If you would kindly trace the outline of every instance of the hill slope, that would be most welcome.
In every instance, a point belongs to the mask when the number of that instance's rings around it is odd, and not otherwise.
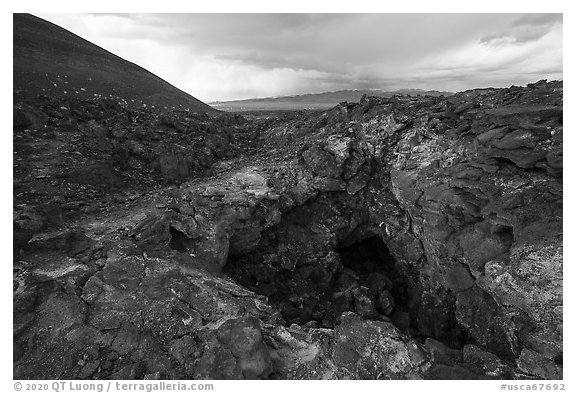
[[[175,87],[141,67],[125,60],[60,27],[37,17],[27,14],[14,14],[13,38],[14,42],[13,57],[14,91],[23,92],[30,95],[42,94],[51,97],[60,97],[73,96],[80,99],[92,98],[98,96],[119,98],[131,106],[139,106],[143,104],[183,109],[187,108],[195,112],[211,112],[215,110],[199,100]]]

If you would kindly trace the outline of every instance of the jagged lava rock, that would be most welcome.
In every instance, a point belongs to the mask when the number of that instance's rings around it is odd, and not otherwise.
[[[251,145],[249,154],[221,161],[208,176],[200,177],[175,170],[182,179],[172,186],[153,189],[132,204],[85,216],[71,224],[56,220],[50,227],[36,209],[18,207],[16,221],[20,231],[14,275],[14,369],[16,378],[275,378],[318,379],[429,378],[433,379],[534,378],[562,378],[562,83],[542,82],[521,88],[472,90],[447,97],[416,97],[366,98],[357,104],[342,104],[326,112],[307,114],[265,124],[265,138],[249,139],[239,150]],[[246,133],[246,128],[232,127],[230,141]],[[127,137],[111,134],[110,144]],[[129,148],[140,155],[149,147]],[[68,245],[68,252],[48,243]],[[141,146],[155,147],[153,138]]]

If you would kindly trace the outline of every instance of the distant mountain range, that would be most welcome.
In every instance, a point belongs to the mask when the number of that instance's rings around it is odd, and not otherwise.
[[[152,73],[137,65],[125,60],[58,26],[30,14],[13,14],[13,60],[14,92],[30,95],[43,95],[53,97],[74,97],[84,99],[98,97],[109,97],[123,101],[130,106],[139,106],[146,105],[190,110],[196,112],[216,112],[213,108],[170,84]]]
[[[315,109],[324,109],[332,107],[341,102],[358,102],[364,94],[371,96],[390,97],[394,95],[428,96],[452,95],[453,93],[434,90],[410,89],[404,89],[389,91],[374,89],[364,89],[362,90],[344,90],[329,92],[288,96],[247,99],[243,100],[225,101],[219,101],[208,103],[215,108],[230,111],[274,110]]]

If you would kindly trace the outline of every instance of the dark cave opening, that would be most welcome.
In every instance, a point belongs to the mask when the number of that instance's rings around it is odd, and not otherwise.
[[[270,251],[271,244],[258,250],[245,254],[230,256],[223,272],[234,278],[242,285],[257,293],[267,296],[270,304],[279,310],[287,326],[294,323],[311,327],[332,328],[339,324],[343,313],[352,311],[365,319],[391,322],[402,332],[420,341],[429,337],[443,342],[453,348],[462,347],[465,341],[465,334],[455,320],[454,311],[454,301],[442,299],[423,293],[416,273],[407,271],[405,266],[399,264],[384,241],[379,236],[371,236],[335,249],[336,261],[329,269],[320,259],[311,263],[295,263],[295,269],[285,269],[286,260]]]
[[[412,327],[410,312],[409,312],[413,297],[408,280],[397,268],[396,260],[383,240],[379,237],[373,236],[336,250],[340,255],[342,264],[344,268],[336,282],[333,298],[338,301],[339,312],[348,311],[353,311],[366,318],[388,320],[395,324],[400,330],[407,331]]]
[[[376,236],[369,237],[358,242],[342,248],[336,249],[340,255],[343,266],[365,274],[378,270],[389,270],[394,269],[395,260],[390,251],[381,238]]]
[[[399,264],[384,241],[379,236],[373,236],[337,250],[344,268],[335,286],[339,290],[338,285],[346,275],[356,276],[352,293],[353,301],[347,304],[349,311],[353,311],[368,319],[378,319],[392,322],[397,328],[415,339],[423,342],[428,338],[433,338],[453,348],[462,348],[464,344],[472,342],[465,331],[456,320],[455,309],[455,300],[449,291],[434,295],[424,289],[417,268]],[[364,296],[369,299],[363,301]],[[375,307],[370,307],[371,302]]]
[[[407,281],[396,269],[396,261],[380,237],[370,237],[353,244],[335,250],[340,262],[332,274],[327,273],[326,268],[319,265],[300,265],[291,271],[284,269],[282,258],[274,257],[264,251],[258,251],[246,254],[230,256],[223,272],[237,280],[240,284],[268,297],[271,303],[280,310],[287,324],[294,323],[328,327],[338,324],[341,314],[347,311],[352,311],[367,319],[390,320],[403,330],[410,328],[410,318],[407,308],[409,294]],[[178,242],[179,236],[173,236],[174,248],[183,246]]]
[[[190,245],[191,239],[181,232],[174,228],[175,227],[170,226],[170,236],[169,247],[179,252],[187,252],[191,249]]]

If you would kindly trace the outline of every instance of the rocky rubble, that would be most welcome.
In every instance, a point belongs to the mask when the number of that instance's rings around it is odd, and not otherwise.
[[[369,97],[356,104],[344,103],[322,114],[311,113],[268,123],[262,139],[258,123],[243,124],[242,119],[200,119],[175,117],[170,124],[149,114],[122,110],[80,123],[115,151],[124,145],[130,158],[123,174],[144,174],[131,168],[139,155],[153,154],[153,183],[166,178],[165,187],[151,187],[128,205],[86,213],[70,221],[41,213],[45,198],[25,199],[26,205],[15,209],[14,309],[14,378],[224,379],[562,379],[562,82],[539,82],[525,87],[473,90],[446,97]],[[30,106],[15,124],[15,138],[56,117],[53,112]],[[210,150],[213,164],[204,174],[169,169],[183,167],[176,163],[196,157],[192,152]],[[205,137],[195,151],[167,153],[186,137]],[[41,136],[16,145],[19,154],[46,141]],[[27,184],[39,168],[15,173],[15,180]],[[49,126],[60,141],[68,119]],[[67,160],[66,156],[46,166],[51,170]],[[227,142],[238,154],[222,154]],[[145,130],[141,139],[135,137],[140,126]],[[152,130],[164,130],[157,141]],[[97,145],[84,142],[88,151]]]
[[[82,215],[104,211],[112,206],[132,201],[163,185],[178,184],[189,178],[208,174],[213,170],[212,163],[246,153],[246,144],[252,144],[258,137],[258,127],[237,116],[224,114],[217,116],[152,108],[134,109],[112,99],[79,100],[75,99],[59,100],[43,96],[33,99],[15,93],[14,118],[14,229],[17,247],[25,244],[35,232],[56,227],[65,221]]]

